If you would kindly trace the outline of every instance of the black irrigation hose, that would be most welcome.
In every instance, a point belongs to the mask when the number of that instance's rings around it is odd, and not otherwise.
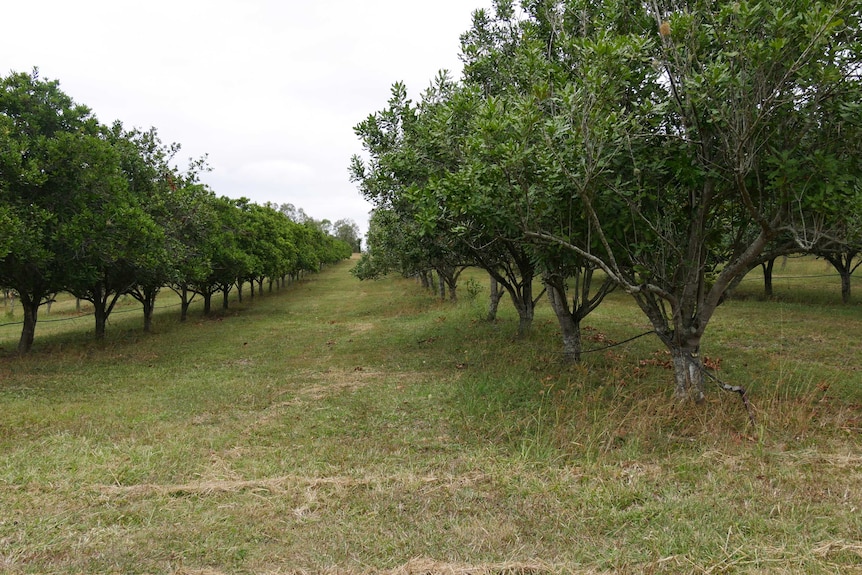
[[[747,413],[750,422],[752,426],[756,426],[756,422],[751,405],[748,398],[746,390],[741,386],[734,386],[726,383],[713,374],[700,362],[690,353],[689,358],[693,365],[697,366],[701,372],[716,383],[722,390],[739,394]],[[599,352],[626,344],[645,336],[655,333],[651,330],[617,343],[614,343],[604,347],[590,350],[582,350],[580,354]]]
[[[626,344],[645,336],[655,333],[655,332],[651,330],[638,335],[617,343],[610,344],[605,347],[587,350],[582,350],[580,354],[593,353],[603,351]]]
[[[756,427],[756,421],[745,389],[741,386],[733,386],[726,383],[708,371],[706,367],[699,362],[695,361],[695,357],[690,354],[689,357],[693,364],[699,368],[701,372],[714,381],[719,387],[725,391],[737,393],[739,394],[747,413],[749,420],[753,427]]]

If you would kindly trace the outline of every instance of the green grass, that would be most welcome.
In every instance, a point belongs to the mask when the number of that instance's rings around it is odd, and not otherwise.
[[[13,355],[19,327],[0,329],[0,573],[349,573],[862,573],[862,311],[815,281],[787,289],[779,278],[823,273],[819,261],[791,260],[783,271],[776,266],[776,300],[761,301],[758,280],[748,280],[718,314],[704,341],[704,354],[720,364],[719,377],[748,387],[758,420],[752,428],[737,396],[711,389],[706,406],[674,404],[665,354],[653,337],[585,355],[582,365],[561,364],[554,316],[543,302],[532,334],[518,341],[515,311],[506,303],[496,324],[484,323],[484,292],[454,305],[437,301],[410,280],[355,281],[345,263],[268,296],[232,303],[230,311],[205,320],[195,306],[188,322],[180,323],[171,293],[161,296],[152,334],[142,334],[139,310],[129,301],[110,320],[107,342],[93,343],[91,317],[39,325],[33,354],[22,359]],[[585,344],[593,350],[642,332],[649,326],[624,294],[614,294],[586,323]],[[61,299],[49,317],[73,317],[75,302]]]

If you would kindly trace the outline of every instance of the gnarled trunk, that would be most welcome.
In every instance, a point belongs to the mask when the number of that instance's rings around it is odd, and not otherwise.
[[[518,337],[523,337],[531,330],[536,302],[533,298],[532,282],[533,278],[532,269],[526,271],[522,271],[521,277],[510,282],[507,278],[499,274],[495,274],[498,284],[502,285],[509,294],[515,308],[519,316]]]
[[[841,281],[841,294],[843,304],[849,304],[851,297],[851,281],[852,275],[856,269],[862,264],[862,260],[858,260],[854,266],[853,262],[858,252],[852,250],[848,250],[843,252],[826,254],[825,257],[839,274]]]
[[[492,322],[496,320],[500,300],[505,292],[505,290],[499,287],[499,284],[496,278],[492,275],[490,275],[490,295],[488,308],[487,321]]]
[[[688,321],[682,320],[687,316],[680,309],[671,307],[671,316],[675,321],[671,322],[665,311],[662,301],[653,294],[647,293],[636,294],[635,299],[650,320],[656,335],[664,344],[670,353],[674,372],[674,394],[678,401],[693,400],[698,403],[705,401],[704,368],[699,356],[700,342],[704,331],[703,327],[707,319],[698,315],[687,317]]]
[[[152,328],[152,320],[154,312],[156,299],[161,289],[161,286],[145,285],[137,285],[127,293],[142,304],[144,320],[144,325],[143,327],[145,332],[150,332]]]
[[[562,291],[552,282],[546,282],[549,302],[557,318],[561,331],[563,343],[563,360],[570,363],[580,362],[582,349],[581,340],[580,323],[572,313],[568,306],[566,293]]]
[[[532,298],[532,287],[531,282],[525,282],[518,297],[515,296],[512,291],[509,292],[514,305],[517,311],[519,318],[518,332],[517,333],[518,337],[522,337],[530,332],[534,318],[535,310],[535,303]]]
[[[457,286],[458,280],[464,268],[455,266],[444,266],[446,265],[435,268],[438,275],[439,295],[442,300],[446,298],[446,292],[448,288],[449,300],[453,302],[457,302]]]
[[[702,403],[705,399],[705,390],[703,374],[703,365],[698,353],[697,347],[693,347],[689,345],[671,345],[670,350],[675,376],[675,384],[674,395],[681,401],[692,399],[697,403]]]

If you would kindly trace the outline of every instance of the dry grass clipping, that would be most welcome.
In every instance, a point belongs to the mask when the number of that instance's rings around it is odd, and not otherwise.
[[[599,572],[590,570],[574,571],[538,561],[491,563],[472,565],[441,562],[426,558],[415,558],[405,564],[393,569],[380,570],[376,569],[348,569],[336,567],[331,567],[313,571],[301,569],[293,569],[269,571],[265,571],[263,575],[537,575],[562,572],[580,575],[598,575]],[[221,572],[210,569],[195,569],[181,568],[172,575],[227,575]]]
[[[425,494],[433,491],[457,489],[487,481],[487,475],[480,473],[464,475],[426,475],[404,474],[357,477],[342,476],[328,477],[311,477],[291,475],[251,480],[208,480],[176,484],[169,484],[103,485],[97,486],[97,490],[104,496],[145,497],[155,495],[205,495],[223,493],[234,493],[244,491],[259,491],[282,492],[299,487],[314,488],[326,486],[343,487],[398,485],[417,488]]]

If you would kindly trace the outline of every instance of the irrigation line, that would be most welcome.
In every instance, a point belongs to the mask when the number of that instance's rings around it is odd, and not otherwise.
[[[834,273],[832,274],[815,275],[797,276],[772,276],[773,281],[779,280],[790,279],[800,279],[823,278],[840,278],[840,274]],[[742,282],[751,281],[763,281],[763,277],[746,277],[741,280]]]
[[[94,316],[95,312],[80,314],[72,317],[53,319],[38,320],[37,323],[40,324],[68,321]],[[129,313],[143,311],[140,309],[123,309],[119,310],[113,311],[109,315]],[[154,307],[153,311],[171,308],[180,306],[182,304],[171,304],[169,305]],[[19,321],[17,322],[13,322],[0,324],[0,328],[15,325],[23,325],[24,321]]]

